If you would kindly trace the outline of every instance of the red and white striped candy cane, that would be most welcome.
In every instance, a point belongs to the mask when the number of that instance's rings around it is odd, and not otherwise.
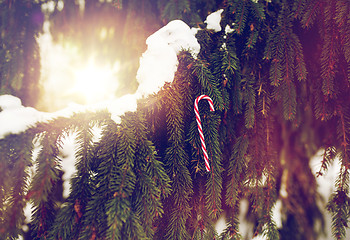
[[[207,152],[204,138],[203,131],[201,124],[201,121],[198,108],[198,104],[201,99],[207,99],[210,107],[210,111],[215,111],[212,99],[209,96],[205,95],[201,95],[197,97],[194,103],[194,109],[196,117],[197,124],[201,142],[201,145],[205,162],[205,166],[207,171],[209,172],[210,170],[209,160]]]

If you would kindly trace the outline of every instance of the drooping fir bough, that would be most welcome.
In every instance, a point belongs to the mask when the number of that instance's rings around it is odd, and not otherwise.
[[[120,123],[113,122],[108,112],[78,113],[68,118],[59,118],[39,123],[18,134],[10,134],[0,140],[0,239],[14,239],[21,234],[24,221],[23,209],[27,202],[32,202],[32,219],[28,225],[33,239],[242,239],[242,218],[239,207],[245,202],[249,202],[248,220],[253,223],[253,235],[263,234],[268,239],[318,239],[324,231],[316,226],[325,222],[319,199],[316,177],[322,177],[333,162],[339,160],[339,171],[334,185],[335,191],[328,200],[327,209],[332,215],[332,231],[334,239],[345,239],[349,219],[350,117],[350,2],[346,0],[274,0],[270,1],[229,0],[222,2],[221,31],[203,27],[195,34],[202,49],[196,59],[185,48],[178,56],[179,63],[173,83],[164,85],[160,92],[139,101],[137,111],[125,113]],[[74,131],[76,135],[76,172],[71,181],[71,190],[67,199],[63,199],[60,184],[62,174],[60,150],[65,138]],[[193,106],[194,99],[202,93],[212,97],[216,111],[211,113],[205,101],[199,103],[211,172],[205,170]],[[310,159],[320,150],[324,151],[317,174],[310,169]],[[273,211],[277,200],[282,204],[281,223],[277,225]],[[219,236],[214,225],[219,217],[225,217],[226,228]],[[98,141],[93,138],[93,126],[102,129]],[[33,142],[41,146],[39,154],[33,159]],[[30,177],[29,168],[35,166],[34,176]]]

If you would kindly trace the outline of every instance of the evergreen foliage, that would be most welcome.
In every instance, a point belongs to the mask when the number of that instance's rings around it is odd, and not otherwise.
[[[228,0],[222,3],[221,31],[208,30],[203,22],[196,36],[202,48],[196,60],[185,50],[178,55],[179,63],[173,83],[167,84],[157,93],[139,101],[137,111],[126,113],[117,124],[106,111],[78,113],[69,118],[59,118],[36,124],[20,134],[11,134],[0,140],[0,239],[14,239],[23,234],[24,215],[23,208],[29,201],[32,205],[32,218],[29,224],[32,239],[242,239],[239,226],[240,206],[244,200],[249,203],[249,218],[254,224],[254,236],[261,233],[268,239],[286,239],[292,235],[296,239],[315,239],[322,234],[316,227],[316,221],[324,221],[317,202],[318,197],[315,176],[309,167],[310,159],[321,148],[324,152],[317,177],[327,174],[327,169],[338,157],[340,165],[334,192],[328,200],[327,209],[332,214],[332,230],[334,239],[345,239],[349,220],[350,118],[350,2],[346,0],[276,0],[272,1]],[[203,11],[191,16],[187,13],[199,6],[212,10],[215,1],[184,1],[142,1],[150,12],[157,6],[164,21],[180,17],[191,22],[203,19]],[[16,68],[19,72],[38,67],[23,65],[27,53],[34,57],[34,64],[38,57],[35,48],[26,46],[34,52],[26,53],[12,46],[11,58],[7,60],[10,40],[22,38],[1,33],[1,90]],[[64,139],[71,134],[76,136],[76,172],[71,181],[70,193],[67,199],[63,199],[60,184],[62,174],[60,153]],[[204,93],[213,99],[216,112],[210,112],[206,102],[202,101],[199,105],[211,168],[211,172],[206,172],[193,107],[194,98]],[[27,10],[36,4],[29,1],[25,8],[12,6],[22,1],[0,1],[0,6],[7,6],[10,11],[0,11],[7,16],[1,18],[1,32],[18,23],[12,11]],[[281,201],[284,209],[282,226],[278,227],[272,215],[277,199]],[[219,217],[225,217],[227,227],[219,236],[215,229],[215,224]],[[114,1],[117,8],[133,9],[136,1]],[[29,38],[23,38],[31,45],[37,30],[31,30]],[[66,6],[61,14],[77,11],[76,4],[71,8]],[[93,1],[86,1],[86,10],[92,12]],[[95,139],[94,128],[102,129],[100,138]],[[34,158],[34,145],[40,145],[39,154]],[[23,86],[30,83],[24,81],[28,70],[21,80]],[[11,85],[18,87],[17,80],[11,79]],[[112,6],[100,3],[111,11]],[[35,167],[33,175],[29,173]]]

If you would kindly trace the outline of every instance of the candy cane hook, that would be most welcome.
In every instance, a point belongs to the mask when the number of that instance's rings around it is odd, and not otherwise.
[[[209,96],[205,95],[201,95],[197,97],[194,103],[194,109],[196,117],[197,124],[201,142],[201,145],[205,162],[205,166],[207,171],[209,172],[210,170],[209,160],[207,152],[204,138],[203,131],[201,124],[201,121],[198,108],[198,104],[201,99],[207,99],[210,107],[210,111],[215,111],[212,99]]]

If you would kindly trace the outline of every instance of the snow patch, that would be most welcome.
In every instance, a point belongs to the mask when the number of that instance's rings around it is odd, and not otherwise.
[[[200,51],[200,46],[195,37],[197,30],[195,29],[191,29],[187,24],[180,20],[175,20],[170,22],[165,26],[150,36],[146,41],[148,47],[146,51],[140,59],[140,66],[138,70],[136,78],[139,83],[139,86],[136,94],[143,96],[158,92],[165,83],[173,82],[175,72],[176,72],[178,63],[177,54],[182,50],[188,50],[195,59]]]
[[[65,136],[64,142],[62,146],[62,149],[60,149],[60,158],[62,162],[62,169],[64,173],[62,177],[63,183],[63,197],[66,198],[68,197],[71,189],[70,180],[75,172],[76,172],[75,163],[75,154],[76,142],[75,140],[76,134],[70,134],[67,136]]]
[[[230,33],[234,32],[234,29],[232,28],[228,25],[226,25],[225,30],[225,34],[227,34],[223,37],[226,38],[226,35]]]
[[[30,126],[36,123],[36,122],[44,120],[43,114],[35,109],[30,107],[25,107],[21,105],[21,101],[19,98],[9,95],[2,95],[0,98],[0,107],[2,111],[0,113],[0,138],[2,138],[9,134],[17,134],[26,130]]]
[[[207,23],[207,29],[211,29],[217,32],[221,31],[222,29],[220,25],[221,17],[221,15],[224,10],[223,9],[217,10],[219,11],[214,12],[207,16],[206,20],[203,22]]]

